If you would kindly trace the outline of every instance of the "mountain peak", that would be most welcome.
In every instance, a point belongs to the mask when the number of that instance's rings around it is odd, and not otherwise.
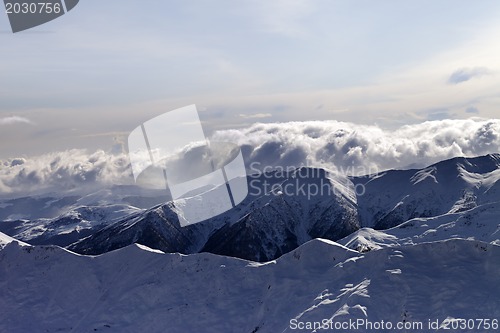
[[[13,242],[17,243],[20,246],[31,246],[30,244],[20,241],[5,234],[0,232],[0,249],[4,248],[4,247]]]
[[[488,155],[473,157],[457,157],[442,161],[435,164],[432,166],[441,166],[458,165],[464,168],[469,172],[478,173],[485,174],[483,173],[488,173],[500,168],[500,154],[488,154]]]

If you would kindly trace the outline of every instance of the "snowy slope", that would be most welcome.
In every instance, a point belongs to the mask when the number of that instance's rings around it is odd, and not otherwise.
[[[400,321],[414,322],[443,321],[447,318],[499,318],[500,280],[500,247],[476,241],[454,240],[383,249],[362,254],[327,240],[312,240],[275,261],[262,264],[205,253],[192,255],[164,254],[137,244],[96,257],[76,255],[61,248],[48,246],[22,247],[10,242],[0,253],[0,332],[196,332],[293,332],[290,322],[319,321],[332,318],[336,323],[353,319],[382,320],[396,324]],[[459,332],[492,332],[475,328]],[[386,332],[382,330],[359,329],[363,332]]]
[[[394,170],[379,174],[352,178],[353,183],[365,185],[366,193],[358,198],[359,212],[362,226],[378,229],[387,229],[413,218],[438,216],[450,212],[457,212],[464,211],[485,203],[500,201],[500,155],[496,154],[473,158],[455,158],[441,162],[420,170]]]
[[[76,189],[72,191],[57,193],[50,192],[26,197],[16,197],[12,198],[9,194],[0,193],[0,221],[28,220],[45,219],[55,218],[69,211],[79,207],[90,206],[95,206],[127,205],[145,209],[170,200],[166,195],[165,191],[146,189],[135,186],[118,185],[96,191],[87,192],[83,189]]]
[[[436,217],[426,218],[417,218],[408,221],[395,227],[385,230],[375,230],[371,228],[363,228],[348,236],[338,242],[348,247],[362,252],[389,246],[408,245],[445,240],[455,238],[478,240],[489,243],[500,245],[500,203],[491,203],[482,205],[465,212],[444,214]]]
[[[126,216],[132,217],[148,208],[168,200],[164,191],[144,189],[137,186],[122,186],[109,187],[87,193],[83,190],[78,190],[61,193],[51,193],[39,194],[29,197],[11,198],[0,193],[0,231],[18,239],[34,244],[51,244],[66,246],[92,234],[106,226]]]
[[[54,218],[44,218],[32,220],[23,220],[5,221],[0,223],[0,231],[8,233],[15,238],[24,240],[34,245],[52,244],[53,245],[66,246],[92,234],[106,226],[113,223],[126,216],[133,217],[144,210],[135,207],[124,205],[104,205],[102,206],[83,206],[72,209]]]
[[[8,244],[14,241],[23,246],[30,246],[30,245],[24,242],[19,241],[5,234],[0,232],[0,250],[2,249]]]

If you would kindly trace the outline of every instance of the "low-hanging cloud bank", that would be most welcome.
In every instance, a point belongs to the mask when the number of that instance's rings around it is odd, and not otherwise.
[[[8,117],[0,118],[0,126],[5,125],[9,125],[21,123],[28,124],[33,124],[30,120],[24,117],[15,116],[12,116]]]
[[[24,195],[38,193],[42,191],[66,191],[71,190],[84,191],[115,184],[125,184],[130,183],[131,175],[130,163],[128,158],[125,154],[113,155],[100,150],[90,154],[85,150],[75,149],[71,150],[47,154],[31,158],[15,158],[0,162],[0,193],[16,193]]]
[[[384,130],[375,125],[359,125],[351,123],[333,121],[297,122],[266,124],[256,124],[246,129],[226,130],[215,133],[213,140],[220,141],[229,141],[239,144],[245,152],[247,165],[252,163],[256,164],[276,166],[321,166],[354,174],[358,174],[397,168],[423,167],[442,160],[458,156],[476,156],[500,152],[500,120],[466,119],[468,120],[451,120],[431,121],[413,125],[406,125],[394,131]]]
[[[256,124],[244,129],[227,130],[216,132],[210,140],[214,141],[229,141],[241,146],[247,167],[251,171],[272,167],[320,166],[350,174],[358,175],[396,168],[423,167],[442,160],[458,156],[476,156],[500,152],[500,119],[486,120],[477,118],[464,120],[444,120],[404,126],[395,131],[384,130],[375,125],[370,126],[334,121],[290,122],[284,123]],[[27,194],[42,191],[61,191],[133,183],[129,159],[126,153],[113,154],[100,151],[89,153],[84,150],[72,150],[28,158],[15,158],[0,162],[0,193]]]

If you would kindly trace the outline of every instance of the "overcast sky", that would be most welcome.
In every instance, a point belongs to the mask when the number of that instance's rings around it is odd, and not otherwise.
[[[338,120],[396,129],[402,125],[420,123],[426,120],[459,119],[472,117],[499,118],[500,92],[500,1],[314,1],[294,0],[254,1],[234,0],[195,1],[81,0],[77,7],[59,19],[25,32],[12,34],[5,14],[0,14],[0,159],[34,155],[73,148],[108,149],[117,141],[121,142],[131,130],[144,121],[169,110],[195,103],[208,131],[248,126],[256,122],[272,122],[318,120]]]

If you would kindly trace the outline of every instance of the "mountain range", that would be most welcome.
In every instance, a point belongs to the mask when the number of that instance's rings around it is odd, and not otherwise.
[[[392,170],[360,177],[347,177],[321,168],[301,168],[285,172],[279,170],[247,176],[250,192],[246,199],[234,209],[204,222],[180,228],[177,209],[162,193],[131,187],[115,187],[82,196],[50,194],[36,197],[7,198],[0,201],[0,278],[0,332],[237,332],[252,333],[341,331],[346,332],[430,332],[448,329],[461,332],[492,332],[498,330],[500,288],[498,282],[500,278],[500,154],[472,158],[453,158],[422,169]]]
[[[488,321],[489,329],[476,323],[458,332],[493,332],[498,329],[500,285],[499,246],[473,240],[457,239],[406,246],[391,246],[363,253],[349,249],[337,243],[321,239],[311,240],[274,261],[259,263],[206,253],[188,255],[168,254],[139,245],[132,245],[97,256],[81,256],[56,246],[30,246],[1,237],[0,258],[0,332],[235,332],[252,333],[340,331],[345,332],[430,332],[452,328],[461,323],[480,318]],[[312,326],[326,321],[332,325],[345,325],[354,322],[361,324],[337,330],[317,330]],[[389,329],[372,328],[382,321],[394,326]]]
[[[92,205],[82,205],[82,197],[69,210],[58,216],[31,220],[15,219],[0,223],[0,230],[20,240],[35,244],[56,244],[81,254],[97,255],[136,243],[166,252],[194,253],[207,252],[263,262],[275,259],[312,239],[321,238],[337,241],[347,237],[355,238],[368,230],[381,231],[396,227],[400,230],[408,230],[409,226],[419,225],[419,232],[427,236],[421,239],[431,240],[430,232],[447,221],[462,221],[458,224],[449,222],[445,238],[455,234],[493,243],[498,236],[496,220],[487,216],[495,215],[500,201],[500,155],[494,154],[475,158],[453,158],[422,169],[395,170],[359,177],[347,177],[324,169],[314,168],[300,168],[287,172],[280,170],[248,176],[250,192],[246,199],[234,209],[206,221],[185,227],[180,226],[175,205],[171,202],[162,203],[150,208],[135,207],[127,204],[123,198],[135,197],[126,195],[116,196],[114,201],[103,200],[103,194],[86,195],[85,202]],[[162,200],[158,192],[148,200]],[[113,191],[109,189],[104,198],[113,197]],[[359,240],[350,239],[349,244],[359,244]],[[467,219],[481,223],[464,223]],[[64,200],[51,200],[57,203]],[[374,245],[366,244],[367,249]]]

